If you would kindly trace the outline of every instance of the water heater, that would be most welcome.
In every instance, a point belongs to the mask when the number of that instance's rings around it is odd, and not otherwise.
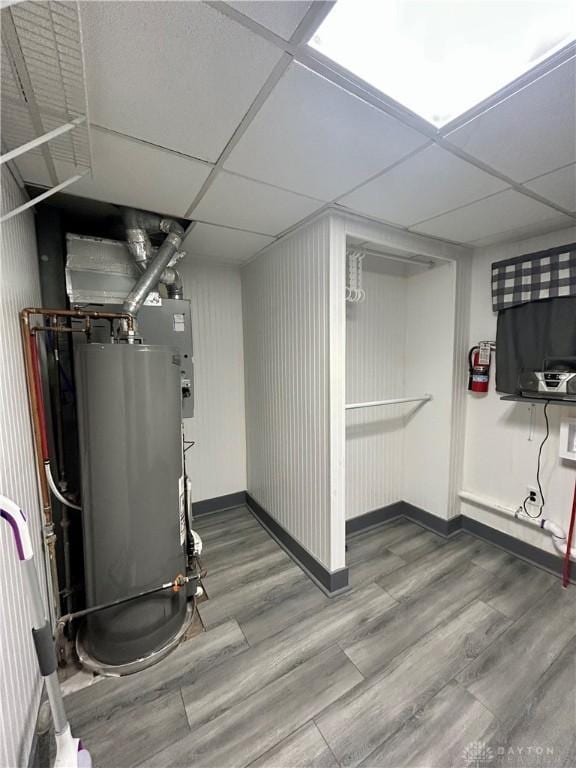
[[[181,428],[181,364],[179,351],[172,347],[122,343],[90,343],[76,345],[75,356],[79,434],[86,592],[87,608],[133,595],[173,579],[186,571]],[[117,668],[120,674],[125,666],[157,658],[172,647],[185,629],[187,613],[185,590],[179,592],[165,591],[89,615],[79,638],[79,653],[84,664],[100,671]]]

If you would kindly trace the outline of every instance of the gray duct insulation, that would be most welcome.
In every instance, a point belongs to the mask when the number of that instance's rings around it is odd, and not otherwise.
[[[136,263],[143,273],[124,302],[123,310],[133,315],[137,313],[148,294],[159,281],[166,285],[169,298],[178,299],[183,298],[181,277],[177,270],[167,266],[180,247],[184,231],[180,224],[172,220],[134,209],[123,209],[122,213],[126,229],[127,245]],[[148,232],[165,232],[167,236],[158,251],[154,259],[150,261],[152,250]]]

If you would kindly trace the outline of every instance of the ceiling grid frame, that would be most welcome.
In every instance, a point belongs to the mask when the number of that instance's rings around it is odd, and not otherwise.
[[[305,199],[315,200],[314,196],[251,177],[246,174],[224,168],[224,164],[282,77],[293,62],[302,65],[318,76],[423,136],[427,142],[338,196],[326,201],[320,208],[272,237],[276,241],[329,210],[355,215],[391,228],[446,243],[464,245],[459,241],[418,232],[417,227],[445,215],[480,202],[499,193],[494,192],[406,226],[348,208],[341,199],[382,176],[434,145],[473,167],[505,184],[506,188],[549,208],[551,217],[558,213],[576,221],[576,210],[571,210],[530,188],[535,181],[562,169],[554,169],[526,181],[519,182],[452,143],[447,136],[566,63],[576,61],[576,42],[559,51],[547,60],[454,120],[439,129],[307,45],[308,39],[332,8],[333,0],[314,0],[288,40],[225,2],[214,0],[204,0],[202,4],[224,15],[234,22],[275,46],[282,54],[216,160],[213,162],[102,126],[90,123],[93,129],[145,145],[151,148],[203,164],[210,172],[183,215],[189,219],[218,176],[225,174],[240,177],[256,184],[299,195]],[[255,230],[197,219],[197,223],[250,234],[265,235]],[[190,222],[186,234],[197,224],[195,220]]]
[[[205,4],[223,13],[233,20],[290,54],[291,60],[299,63],[372,106],[417,131],[441,148],[478,169],[499,180],[518,193],[552,209],[556,212],[576,220],[576,213],[567,209],[532,190],[503,173],[469,154],[446,139],[445,134],[453,132],[490,108],[522,90],[567,62],[576,60],[576,42],[567,46],[537,67],[535,72],[527,73],[482,102],[464,115],[456,118],[439,130],[397,102],[366,83],[320,53],[312,49],[304,42],[286,41],[278,35],[224,2],[216,0],[206,0]],[[331,200],[327,205],[336,204],[346,195],[387,172],[411,157],[412,153],[343,194]],[[445,211],[437,216],[453,212],[456,208]],[[429,144],[415,150],[423,151]],[[410,227],[396,227],[412,231]]]
[[[262,106],[294,59],[294,54],[285,50],[286,41],[274,33],[270,32],[273,38],[272,43],[283,50],[282,55],[216,161],[210,174],[193,200],[186,210],[185,217],[188,219],[218,174],[223,169],[223,165]],[[319,0],[310,6],[305,15],[292,35],[289,42],[293,50],[297,50],[299,45],[303,44],[317,27],[330,10],[332,3],[324,0]],[[245,26],[263,37],[262,31],[264,27],[248,18],[225,3],[215,2],[205,2],[207,6],[230,17],[234,21],[239,21],[239,16],[251,22]],[[192,229],[188,227],[186,234]],[[226,6],[226,12],[222,6]]]

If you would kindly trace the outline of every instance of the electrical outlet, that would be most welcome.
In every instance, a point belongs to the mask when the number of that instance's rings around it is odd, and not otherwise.
[[[540,493],[537,487],[529,486],[527,488],[527,497],[526,504],[532,504],[530,505],[540,506],[542,501]]]

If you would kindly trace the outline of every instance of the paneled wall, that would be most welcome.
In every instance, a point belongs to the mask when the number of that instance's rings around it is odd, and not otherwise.
[[[407,278],[401,265],[394,270],[394,263],[381,259],[382,265],[391,264],[390,274],[365,270],[363,284],[367,296],[363,303],[346,303],[346,402],[364,402],[405,396],[405,338]],[[351,518],[403,499],[403,434],[405,405],[389,406],[346,411],[346,517]]]
[[[406,334],[406,392],[415,395],[432,394],[433,399],[411,410],[411,416],[406,418],[404,453],[404,500],[442,518],[448,518],[450,509],[450,468],[451,464],[454,343],[455,333],[455,288],[456,266],[453,262],[409,277],[407,293]]]
[[[246,490],[246,452],[241,280],[239,268],[186,258],[181,265],[185,296],[192,300],[192,318],[194,353],[195,417],[184,420],[186,439],[195,441],[195,445],[187,452],[187,468],[192,481],[193,500],[198,501]]]
[[[542,405],[504,403],[494,388],[494,365],[489,393],[485,396],[467,395],[466,431],[463,480],[464,489],[477,495],[490,498],[505,506],[516,508],[526,496],[527,486],[535,486],[538,448],[546,432]],[[517,242],[476,250],[473,257],[469,347],[481,340],[495,338],[497,316],[491,309],[491,262],[566,244],[576,242],[576,227]],[[543,450],[541,478],[546,501],[544,516],[556,522],[567,531],[576,474],[574,463],[561,460],[558,455],[559,423],[562,418],[575,418],[575,407],[552,405],[548,409],[550,420],[550,436]],[[540,531],[462,501],[460,512],[548,551],[554,551],[550,537]]]
[[[28,211],[1,225],[0,280],[0,493],[13,499],[28,512],[39,571],[42,567],[40,536],[40,512],[22,358],[18,318],[18,311],[26,306],[39,306],[40,290],[37,266],[37,255],[33,212]],[[0,653],[2,660],[0,675],[0,766],[26,766],[29,756],[41,688],[32,641],[28,605],[12,535],[8,525],[0,520]],[[9,211],[27,199],[4,166],[2,176],[2,213]]]
[[[331,220],[324,217],[269,248],[243,269],[243,293],[245,352],[248,491],[297,541],[330,570],[336,570],[344,565],[343,527],[339,518],[331,522],[330,433],[330,279],[336,285],[344,273],[330,274]],[[335,535],[343,539],[334,545]]]

